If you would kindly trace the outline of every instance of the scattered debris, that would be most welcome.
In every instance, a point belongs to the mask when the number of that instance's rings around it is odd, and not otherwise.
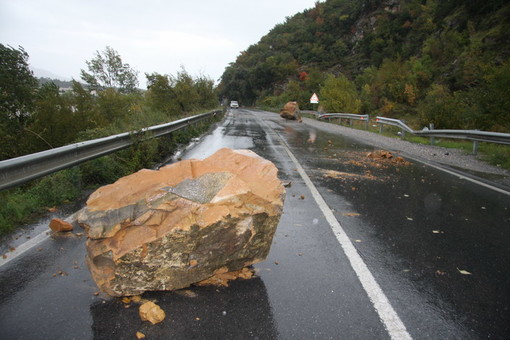
[[[176,294],[187,297],[191,298],[195,298],[198,297],[198,294],[190,290],[184,289],[180,290],[175,291]]]
[[[456,269],[458,270],[460,274],[465,275],[472,275],[472,273],[468,271],[462,269],[462,270],[458,268]]]
[[[444,231],[438,230],[432,230],[432,233],[437,234],[444,234]]]
[[[68,232],[73,230],[74,229],[71,223],[65,221],[61,219],[55,218],[53,219],[52,219],[49,225],[50,229],[55,232]]]
[[[346,178],[355,179],[362,179],[373,180],[377,180],[377,177],[374,176],[370,174],[358,174],[343,172],[341,172],[333,170],[323,170],[325,173],[325,177],[335,179],[348,179]]]
[[[211,285],[228,287],[228,281],[235,280],[239,278],[244,279],[249,279],[253,277],[254,273],[252,268],[245,267],[240,270],[227,272],[229,270],[225,267],[219,269],[215,275],[205,280],[195,283],[199,286],[204,286]]]
[[[302,194],[300,197],[301,200],[304,200],[305,198],[304,194],[303,196]]]
[[[145,334],[142,333],[138,331],[137,330],[136,335],[137,339],[141,339],[145,338]]]
[[[57,272],[53,274],[52,273],[52,277],[54,277],[61,276],[62,277],[70,275],[67,272],[63,271],[59,271]]]
[[[360,214],[358,213],[344,213],[341,215],[346,216],[352,217],[356,216],[360,216]]]
[[[291,187],[292,186],[292,182],[288,181],[290,182],[286,182],[282,183],[284,187]]]
[[[161,322],[165,319],[166,315],[164,311],[156,304],[154,302],[148,301],[141,305],[139,309],[139,314],[142,321],[148,321],[152,323],[153,325]]]

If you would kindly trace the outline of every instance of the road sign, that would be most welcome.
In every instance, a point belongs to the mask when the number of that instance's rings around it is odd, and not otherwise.
[[[314,104],[318,104],[319,103],[319,99],[316,93],[313,93],[313,94],[310,99],[310,103]]]

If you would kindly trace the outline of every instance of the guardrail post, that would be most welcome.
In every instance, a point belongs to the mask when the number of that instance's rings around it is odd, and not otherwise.
[[[381,123],[379,123],[379,133],[382,133],[383,131],[383,124]]]
[[[365,130],[368,130],[369,128],[369,115],[367,115],[365,123]]]
[[[473,155],[477,155],[478,147],[479,144],[478,141],[473,141]]]
[[[435,145],[435,138],[436,137],[432,136],[430,138],[430,143],[431,145]],[[434,124],[432,123],[429,124],[429,129],[430,131],[434,130]]]

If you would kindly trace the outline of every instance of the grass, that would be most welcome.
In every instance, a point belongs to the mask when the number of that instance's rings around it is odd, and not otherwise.
[[[185,129],[176,131],[168,135],[144,141],[136,142],[130,148],[96,159],[85,162],[78,166],[60,171],[22,186],[0,192],[0,237],[9,233],[20,225],[32,222],[38,218],[50,208],[75,200],[86,190],[94,189],[102,185],[111,183],[121,177],[137,171],[142,168],[151,168],[177,149],[180,144],[188,143],[191,139],[200,135],[207,131],[211,124],[203,121],[197,124],[191,125]],[[221,120],[221,115],[217,115],[215,121]]]

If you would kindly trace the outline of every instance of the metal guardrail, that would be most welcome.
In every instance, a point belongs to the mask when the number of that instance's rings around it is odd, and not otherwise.
[[[434,129],[432,123],[429,128],[425,128],[422,130],[414,130],[401,121],[402,120],[376,116],[376,123],[380,124],[380,132],[382,132],[382,126],[383,124],[396,126],[401,128],[402,132],[402,136],[405,136],[405,132],[420,136],[430,137],[431,145],[435,143],[434,137],[447,138],[469,140],[473,141],[473,154],[476,154],[478,149],[478,142],[486,142],[510,145],[510,133],[486,132],[488,131],[471,130]]]
[[[365,123],[365,129],[368,129],[369,117],[369,115],[363,115],[347,113],[322,113],[317,116],[318,119],[326,119],[330,120],[336,118],[342,118],[349,119],[349,124],[352,125],[352,120],[357,120],[364,121]]]
[[[133,143],[134,137],[141,137],[143,140],[161,136],[175,131],[197,122],[211,117],[223,111],[216,110],[164,124],[153,126],[136,131],[128,132],[111,136],[77,143],[11,159],[0,161],[0,190],[16,186],[29,181],[78,164],[128,147]]]

